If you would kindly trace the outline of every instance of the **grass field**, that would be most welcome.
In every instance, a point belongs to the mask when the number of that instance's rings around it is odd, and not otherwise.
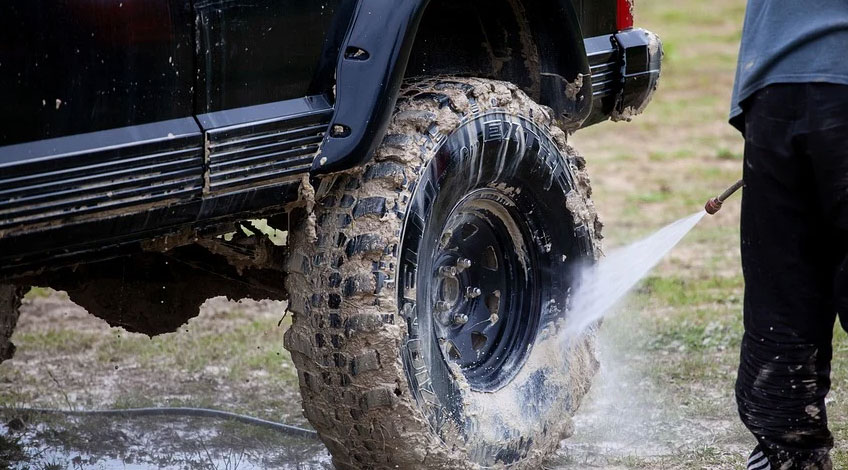
[[[604,324],[602,335],[603,369],[577,420],[577,434],[550,464],[550,468],[663,469],[740,469],[754,443],[736,419],[733,386],[740,338],[743,285],[738,252],[739,199],[734,199],[717,217],[705,219]],[[172,405],[210,406],[304,425],[299,409],[295,371],[281,343],[288,322],[281,304],[267,302],[236,304],[218,300],[208,303],[202,314],[179,332],[152,339],[111,328],[63,300],[62,295],[38,288],[29,295],[14,342],[20,347],[16,359],[0,366],[0,404],[84,408]],[[577,133],[572,142],[587,157],[594,184],[594,199],[605,223],[608,248],[627,243],[701,208],[705,200],[741,177],[742,139],[726,122],[745,1],[741,0],[638,0],[636,23],[661,35],[666,53],[660,88],[647,112],[630,123],[605,123]],[[829,414],[837,440],[836,468],[848,466],[848,408],[848,357],[848,336],[838,331]]]
[[[739,198],[735,198],[715,217],[705,219],[604,325],[603,350],[607,365],[585,409],[586,418],[578,420],[577,435],[566,447],[572,452],[562,463],[574,469],[588,466],[635,469],[740,469],[755,442],[738,422],[733,394],[740,341],[743,287],[739,256]],[[615,246],[637,238],[698,209],[709,198],[741,177],[743,143],[739,133],[726,123],[745,6],[744,0],[682,1],[638,0],[636,23],[661,35],[666,53],[660,89],[644,115],[629,123],[605,123],[577,134],[574,141],[590,162],[597,206],[605,223],[608,246]],[[848,337],[837,327],[832,391],[828,401],[830,425],[836,436],[835,468],[848,468],[848,400],[848,358],[838,352],[848,350]]]

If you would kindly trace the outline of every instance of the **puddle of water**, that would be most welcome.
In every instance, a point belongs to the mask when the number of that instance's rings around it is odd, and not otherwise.
[[[0,426],[0,465],[15,470],[35,468],[49,470],[71,469],[192,470],[251,470],[258,469],[293,470],[328,470],[333,468],[326,448],[318,441],[284,435],[280,433],[232,422],[211,421],[207,419],[174,417],[138,418],[130,420],[95,417],[52,417],[20,416],[6,411],[3,415],[5,425]],[[22,429],[9,423],[14,418],[23,418],[26,423]]]

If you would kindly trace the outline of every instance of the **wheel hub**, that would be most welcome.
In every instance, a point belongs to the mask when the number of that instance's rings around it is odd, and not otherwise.
[[[469,195],[456,206],[448,218],[433,254],[431,300],[434,330],[446,360],[459,366],[472,387],[480,389],[494,389],[514,372],[525,358],[528,342],[538,321],[533,318],[532,297],[529,290],[535,277],[532,260],[523,248],[525,227],[514,205],[504,194],[493,190],[482,190]]]

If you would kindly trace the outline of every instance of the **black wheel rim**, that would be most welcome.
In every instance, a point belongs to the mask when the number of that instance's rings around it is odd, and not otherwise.
[[[566,200],[575,189],[573,174],[549,136],[531,121],[493,111],[466,122],[441,143],[417,182],[407,209],[398,252],[397,283],[398,307],[407,329],[402,355],[410,389],[436,434],[452,440],[457,429],[466,440],[474,430],[474,418],[465,414],[470,391],[483,392],[472,397],[482,400],[514,382],[529,357],[536,339],[567,310],[568,294],[578,268],[594,258],[591,237],[587,227],[576,224]],[[518,385],[520,394],[533,394],[540,389],[551,396],[568,392],[557,390],[557,380],[548,381],[546,372],[539,369]],[[491,454],[485,451],[477,461],[511,463],[520,459],[523,451]],[[497,305],[490,309],[485,300],[500,290]],[[476,231],[477,237],[460,236],[463,230]],[[499,319],[492,325],[491,316],[494,311]]]
[[[491,189],[481,189],[468,194],[453,209],[431,256],[433,280],[428,290],[434,319],[433,330],[445,360],[458,366],[473,390],[494,390],[513,377],[524,361],[535,336],[539,320],[536,308],[538,293],[533,291],[538,276],[535,256],[524,248],[533,221],[518,212],[515,203],[503,192]]]

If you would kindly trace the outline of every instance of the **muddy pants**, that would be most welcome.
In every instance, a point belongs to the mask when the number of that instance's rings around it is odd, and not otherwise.
[[[741,252],[745,280],[744,331],[736,390],[738,407],[742,421],[755,436],[775,469],[828,469],[828,453],[834,442],[828,427],[824,400],[829,390],[834,320],[839,316],[844,329],[848,324],[848,85],[810,84],[772,85],[761,90],[744,103],[746,130],[744,177],[746,184],[742,203]]]

